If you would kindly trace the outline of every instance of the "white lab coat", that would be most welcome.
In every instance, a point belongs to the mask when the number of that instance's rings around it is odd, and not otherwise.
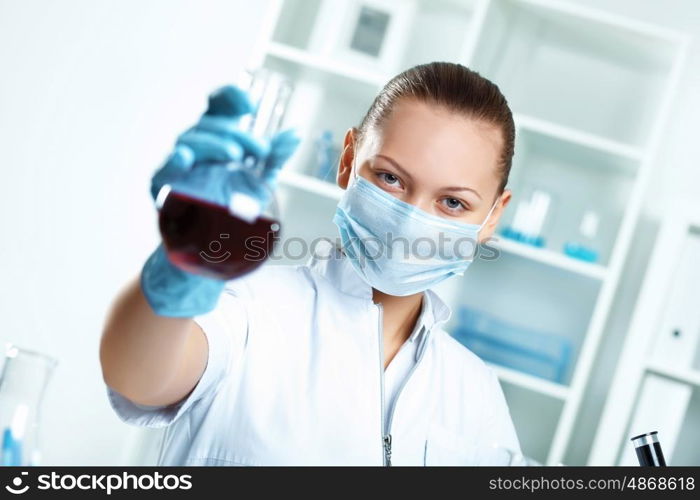
[[[122,421],[141,426],[167,427],[158,465],[382,465],[387,463],[385,435],[391,434],[390,465],[466,465],[482,463],[481,454],[495,443],[519,452],[520,447],[500,385],[492,369],[439,327],[449,318],[450,310],[432,291],[426,292],[427,308],[420,317],[424,331],[416,350],[416,363],[397,395],[393,408],[383,409],[383,355],[380,307],[372,302],[371,289],[337,248],[329,248],[313,257],[307,266],[265,266],[243,278],[229,282],[215,310],[195,319],[208,338],[209,360],[200,382],[183,401],[167,407],[146,407],[134,404],[107,386],[110,403]],[[385,420],[383,411],[391,412]]]

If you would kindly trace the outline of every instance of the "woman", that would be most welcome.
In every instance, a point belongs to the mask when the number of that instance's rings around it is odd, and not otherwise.
[[[302,266],[267,266],[227,283],[186,273],[170,264],[160,246],[147,261],[141,274],[116,300],[103,333],[100,356],[111,405],[125,422],[152,427],[168,426],[159,461],[160,465],[423,465],[465,465],[482,463],[493,445],[520,450],[503,394],[493,370],[441,329],[451,311],[429,287],[466,269],[472,257],[462,244],[488,239],[512,196],[506,186],[514,148],[514,124],[506,101],[496,85],[461,65],[438,62],[411,68],[392,79],[380,92],[358,128],[348,129],[338,167],[337,184],[346,190],[333,219],[340,231],[342,248],[330,246]],[[297,140],[287,131],[274,138],[268,149],[234,129],[237,118],[251,109],[244,93],[228,86],[210,97],[210,108],[197,125],[181,136],[167,164],[154,176],[153,193],[175,175],[187,181],[189,175],[225,176],[217,186],[243,182],[229,171],[216,172],[204,165],[210,159],[238,159],[248,154],[266,157],[265,183],[272,185],[277,171],[295,148]],[[387,243],[390,238],[403,244],[403,252]],[[267,192],[253,185],[251,194]],[[227,193],[211,194],[225,200]]]

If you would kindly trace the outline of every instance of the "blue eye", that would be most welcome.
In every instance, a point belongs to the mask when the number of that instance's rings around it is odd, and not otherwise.
[[[377,174],[378,177],[386,184],[390,186],[400,186],[400,182],[398,177],[397,176],[390,173],[382,172]]]
[[[461,201],[457,199],[453,198],[446,198],[442,200],[445,207],[451,211],[467,210],[465,204]]]

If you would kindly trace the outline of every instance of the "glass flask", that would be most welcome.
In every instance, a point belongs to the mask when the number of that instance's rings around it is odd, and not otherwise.
[[[259,267],[270,255],[279,236],[280,227],[278,210],[274,193],[269,193],[270,202],[264,207],[246,194],[234,191],[227,206],[220,205],[179,192],[170,186],[165,186],[158,196],[159,226],[165,249],[171,262],[183,270],[213,278],[228,280],[239,277]],[[245,72],[238,80],[237,86],[247,91],[256,111],[241,118],[237,127],[259,140],[268,141],[279,131],[292,91],[291,83],[284,75],[266,69]],[[226,162],[227,168],[247,168],[252,175],[260,175],[263,166],[248,156],[242,163]]]
[[[40,418],[42,402],[48,382],[57,363],[53,358],[40,353],[20,348],[12,344],[7,344],[0,382],[0,423],[2,427],[2,447],[1,464],[8,466],[31,466],[40,464]]]

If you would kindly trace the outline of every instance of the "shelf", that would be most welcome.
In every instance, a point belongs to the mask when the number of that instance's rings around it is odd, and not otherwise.
[[[668,367],[657,364],[649,364],[647,368],[651,372],[669,378],[695,386],[700,388],[700,370],[696,370],[688,368],[684,369],[680,369],[672,367]]]
[[[595,137],[608,137],[613,143],[601,145],[618,149],[616,143],[641,148],[648,144],[662,100],[663,91],[676,49],[676,41],[652,29],[645,30],[632,23],[619,23],[605,15],[597,15],[594,11],[563,7],[567,2],[503,0],[490,2],[484,24],[489,28],[482,31],[469,66],[495,82],[506,96],[513,111],[567,126],[574,130],[584,131]],[[626,153],[636,154],[633,148]]]
[[[350,79],[354,81],[370,85],[380,88],[390,79],[384,75],[355,68],[351,65],[325,57],[316,55],[301,49],[276,42],[269,42],[266,54],[305,67],[314,69],[325,73]]]
[[[392,51],[391,42],[384,47],[395,53],[393,57],[388,58],[378,70],[393,74],[415,65],[439,60],[446,61],[458,61],[462,59],[466,41],[475,29],[474,12],[479,0],[418,0],[404,2],[403,8],[377,5],[378,10],[394,11],[392,22],[400,24],[395,34],[404,41]],[[329,12],[322,0],[285,0],[271,41],[277,46],[271,50],[283,49],[279,56],[299,58],[300,63],[317,65],[321,68],[344,74],[351,68],[364,62],[364,58],[350,52],[342,51],[344,63],[338,64],[335,59],[320,58],[311,55],[331,50],[338,41],[334,37],[347,37],[350,33],[344,33],[344,28],[350,28],[357,13],[349,1],[337,1],[332,7],[331,20],[325,19]],[[384,79],[370,73],[354,73],[354,77],[367,82],[384,83]],[[322,34],[316,32],[326,30],[325,42],[314,50]],[[406,27],[401,28],[405,21]]]
[[[494,238],[491,242],[498,249],[511,254],[535,261],[570,272],[582,275],[592,279],[601,280],[605,279],[606,275],[606,268],[600,264],[589,263],[572,258],[560,253],[544,248],[536,247],[505,238],[499,237],[498,239]]]
[[[567,386],[553,382],[502,366],[491,363],[486,364],[494,369],[500,380],[517,386],[529,390],[561,400],[566,400],[570,390]]]
[[[298,188],[318,195],[339,201],[344,191],[336,185],[329,182],[318,179],[305,174],[287,170],[281,170],[279,176],[279,181],[285,185]]]
[[[636,20],[629,17],[610,13],[603,10],[593,9],[577,3],[546,0],[517,0],[524,5],[529,5],[534,8],[550,11],[562,15],[575,17],[583,21],[607,25],[614,29],[627,31],[631,34],[641,35],[642,37],[655,38],[662,42],[681,44],[685,38],[677,32],[663,27]]]
[[[637,161],[640,161],[644,156],[644,151],[640,148],[629,145],[592,134],[522,114],[514,113],[514,121],[517,128],[537,133],[592,149]]]
[[[508,183],[512,196],[510,205],[500,221],[501,227],[510,227],[523,216],[521,205],[531,199],[535,192],[543,192],[549,196],[550,204],[540,229],[546,240],[546,248],[552,250],[555,255],[561,255],[565,244],[583,239],[580,229],[584,217],[589,213],[598,219],[597,228],[586,244],[598,251],[598,265],[606,267],[618,237],[625,211],[630,201],[641,162],[630,158],[618,145],[596,143],[591,136],[573,137],[573,131],[538,120],[531,120],[518,129],[516,138],[515,153]],[[593,276],[600,275],[601,268],[576,265],[581,261],[569,259],[575,263],[573,268],[585,273],[590,270]]]

